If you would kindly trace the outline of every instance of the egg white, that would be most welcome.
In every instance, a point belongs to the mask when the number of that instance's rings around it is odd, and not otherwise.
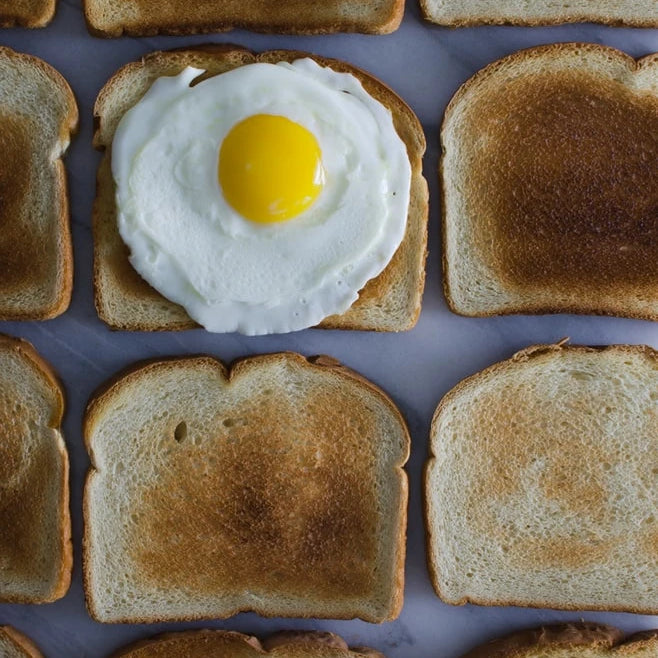
[[[289,64],[251,64],[189,86],[203,71],[189,67],[175,77],[158,79],[140,102],[124,115],[112,143],[112,168],[117,188],[118,227],[131,252],[131,262],[137,271],[165,297],[183,306],[192,318],[211,331],[253,334],[287,332],[318,324],[325,316],[346,311],[358,297],[358,291],[387,265],[404,236],[411,174],[406,148],[394,129],[391,113],[364,90],[357,78],[322,67],[308,58]],[[282,115],[310,130],[320,145],[326,183],[316,202],[299,216],[286,222],[264,225],[246,220],[225,201],[217,176],[218,154],[222,141],[235,124],[254,114]]]

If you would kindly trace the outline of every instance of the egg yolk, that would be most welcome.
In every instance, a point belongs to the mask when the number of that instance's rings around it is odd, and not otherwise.
[[[320,148],[313,134],[302,126],[282,116],[258,114],[239,122],[229,132],[220,147],[218,176],[225,198],[232,207],[245,218],[260,223],[280,222],[294,218],[313,204],[323,187],[324,179]]]

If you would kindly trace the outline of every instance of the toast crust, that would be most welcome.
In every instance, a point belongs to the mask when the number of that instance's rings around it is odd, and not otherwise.
[[[550,608],[564,610],[581,610],[585,607],[594,611],[627,612],[652,615],[658,613],[658,606],[642,607],[630,605],[597,605],[589,602],[572,604],[553,601],[549,599],[530,603],[510,597],[498,599],[489,598],[485,599],[470,594],[457,598],[447,596],[441,589],[441,570],[435,559],[434,545],[436,541],[431,524],[430,478],[437,458],[433,445],[440,417],[445,413],[456,400],[475,383],[493,378],[505,372],[510,364],[522,363],[537,359],[542,359],[551,354],[563,351],[587,353],[600,353],[613,352],[619,354],[644,355],[658,363],[658,351],[646,345],[621,345],[597,346],[567,345],[568,338],[554,344],[542,344],[531,346],[516,353],[509,359],[494,364],[462,380],[442,398],[433,416],[430,433],[429,456],[423,471],[423,502],[426,530],[426,544],[427,560],[430,579],[437,594],[442,600],[452,605],[463,605],[469,603],[486,606],[506,606]],[[568,549],[555,546],[556,559],[569,559]],[[583,491],[583,505],[587,504],[590,493]]]
[[[477,647],[465,654],[463,658],[522,658],[535,654],[530,652],[539,650],[548,651],[559,648],[573,650],[598,648],[603,651],[608,650],[611,657],[623,655],[631,656],[641,649],[654,646],[658,651],[658,630],[641,632],[624,638],[623,632],[612,626],[587,622],[577,622],[550,626],[516,632],[502,638],[496,639]]]
[[[55,439],[56,449],[61,466],[58,489],[58,550],[60,555],[56,574],[49,592],[39,596],[9,594],[0,592],[0,602],[17,603],[48,603],[62,598],[67,592],[70,586],[73,561],[71,531],[69,480],[69,463],[67,449],[59,433]],[[30,343],[24,340],[0,334],[0,353],[13,352],[35,371],[35,376],[43,379],[57,402],[48,421],[48,427],[59,431],[62,421],[65,407],[64,390],[53,368],[41,357]],[[21,500],[18,513],[24,516],[29,508],[29,501]],[[12,534],[8,539],[11,542],[17,542],[16,535]],[[42,473],[40,480],[48,480]],[[20,524],[16,523],[15,528],[21,528]]]
[[[166,299],[141,278],[128,262],[129,250],[120,237],[116,223],[115,187],[110,168],[111,143],[121,115],[138,101],[157,77],[176,75],[187,66],[205,68],[209,75],[217,75],[242,65],[259,62],[293,61],[310,55],[301,51],[278,50],[255,54],[238,46],[208,44],[176,50],[153,52],[141,61],[127,64],[108,81],[99,94],[94,110],[95,122],[94,146],[106,153],[98,169],[97,191],[93,215],[94,251],[94,291],[96,308],[100,318],[113,329],[142,331],[183,330],[198,327],[181,307]],[[406,145],[412,168],[411,196],[406,232],[402,243],[389,264],[379,276],[370,280],[360,292],[359,298],[346,313],[326,317],[319,327],[333,329],[394,331],[408,330],[416,324],[420,311],[425,278],[427,242],[428,188],[422,173],[422,159],[425,149],[425,140],[421,126],[410,108],[388,87],[365,72],[341,61],[313,56],[315,61],[336,71],[350,73],[359,79],[370,94],[391,110],[397,132]],[[114,109],[113,103],[121,93],[126,97],[119,112]],[[123,91],[132,87],[134,91],[128,94]]]
[[[23,3],[23,7],[16,8],[16,0],[0,0],[0,27],[4,28],[9,27],[17,27],[38,28],[45,27],[52,19],[54,15],[56,6],[55,0],[32,0]]]
[[[83,511],[85,526],[83,541],[83,578],[87,604],[91,616],[99,621],[107,621],[99,611],[94,598],[92,582],[93,575],[91,562],[92,544],[89,531],[92,516],[90,491],[94,478],[98,476],[96,468],[97,460],[93,444],[95,429],[105,413],[112,409],[113,402],[123,389],[163,372],[181,367],[205,368],[220,375],[229,386],[234,382],[267,365],[288,364],[297,368],[331,371],[335,377],[337,386],[341,379],[354,395],[355,385],[380,399],[400,430],[404,431],[404,448],[395,462],[394,482],[399,494],[390,510],[390,527],[385,528],[391,547],[391,555],[381,567],[388,574],[385,587],[387,600],[384,613],[381,602],[377,602],[377,612],[364,612],[361,603],[350,603],[350,597],[357,602],[360,596],[375,595],[367,593],[372,584],[366,584],[366,576],[361,580],[360,568],[352,569],[351,578],[346,581],[343,566],[352,559],[346,554],[340,559],[332,559],[333,566],[325,566],[324,554],[338,550],[338,546],[333,546],[335,528],[343,528],[339,534],[347,532],[352,538],[343,545],[350,546],[350,555],[362,553],[370,560],[375,559],[380,546],[372,539],[365,538],[360,549],[354,548],[359,544],[354,533],[371,514],[372,494],[363,490],[346,470],[341,468],[340,477],[332,484],[335,475],[329,474],[330,491],[337,496],[331,508],[337,510],[332,518],[330,513],[322,523],[328,523],[326,529],[329,534],[323,539],[322,524],[318,525],[311,519],[314,540],[307,546],[304,542],[303,551],[310,551],[309,556],[321,550],[324,560],[313,558],[318,577],[318,584],[314,585],[308,573],[297,576],[291,572],[286,578],[286,584],[291,586],[290,592],[294,592],[296,587],[302,587],[310,598],[332,596],[334,602],[345,598],[345,606],[337,612],[334,607],[330,618],[349,619],[357,616],[368,621],[379,622],[397,618],[401,609],[403,600],[406,523],[406,509],[408,493],[407,477],[402,468],[408,458],[410,441],[405,421],[400,412],[390,398],[373,383],[329,357],[312,357],[307,359],[297,353],[276,353],[243,358],[235,361],[228,370],[219,360],[209,356],[183,357],[155,360],[136,364],[116,376],[98,390],[91,398],[85,415],[83,432],[85,444],[92,464],[88,474],[83,497]],[[183,615],[159,614],[112,617],[111,622],[149,623],[174,619],[185,621],[221,616],[226,617],[242,611],[253,611],[263,616],[281,616],[274,603],[272,611],[265,602],[239,605],[228,610],[212,614],[187,614]],[[160,565],[157,550],[137,551],[130,558],[141,564],[140,570],[155,582],[170,579],[172,573],[179,568],[187,570],[189,566],[189,556],[197,554],[193,561],[204,560],[202,553],[193,539],[189,547],[182,551],[188,558],[185,563],[177,566],[169,561]],[[239,482],[244,478],[250,489],[256,491],[260,485],[258,467],[254,472],[244,465],[252,463],[258,466],[259,456],[255,453],[234,463],[229,460],[220,470],[226,474],[231,467],[237,469],[233,475],[227,476],[231,482]],[[271,539],[276,542],[265,551],[264,547],[258,555],[269,555],[261,569],[265,571],[277,569],[285,571],[278,557],[281,541],[286,542],[285,528],[279,538],[277,530]],[[147,516],[158,519],[164,511],[160,509],[157,495],[151,500],[147,491],[141,499],[151,510]],[[296,607],[292,615],[286,607],[286,616],[307,617],[319,615],[316,602],[310,607]],[[342,500],[340,491],[356,486],[363,492],[358,502]],[[219,586],[213,579],[213,575],[200,576],[204,584],[196,583],[195,588],[207,588],[208,592],[198,592],[207,595]],[[325,594],[322,575],[328,568],[332,573],[330,580],[340,587],[331,594]],[[241,418],[253,412],[248,404],[244,409],[238,406],[231,407],[231,416]],[[301,550],[295,538],[284,552],[288,563],[293,552]],[[235,579],[237,588],[241,577],[235,569],[235,573],[224,573],[221,584],[226,587],[227,579]],[[309,515],[298,510],[296,517],[298,526]],[[260,534],[267,543],[268,527],[258,525]],[[260,501],[271,498],[267,488],[257,497]],[[309,504],[305,509],[315,509],[314,513],[323,514],[319,503],[314,506]],[[320,409],[327,408],[319,398],[312,403]],[[203,502],[196,506],[197,515],[203,516]],[[243,561],[248,563],[251,574],[254,569],[247,556],[243,556]],[[215,522],[209,517],[200,522],[210,526]],[[238,516],[252,514],[251,508],[246,508]],[[186,497],[195,496],[193,483],[191,488]],[[156,524],[152,528],[157,536],[161,536]],[[242,507],[251,503],[244,503],[244,494],[235,497],[243,500]],[[277,506],[279,509],[288,508],[290,504]],[[221,522],[224,529],[232,522]],[[179,530],[180,534],[189,536],[186,530]],[[180,483],[180,479],[173,473],[174,481]],[[218,463],[223,460],[219,453],[216,458]],[[206,489],[213,489],[209,479]],[[275,494],[272,505],[277,508]],[[160,483],[166,491],[169,485]],[[337,486],[339,478],[342,482],[342,486]],[[381,582],[375,586],[379,592]],[[320,479],[315,483],[324,486]],[[198,527],[198,518],[193,525]],[[180,519],[182,515],[176,514],[176,518]],[[321,588],[314,592],[316,585]],[[335,515],[340,514],[340,522]],[[254,519],[261,516],[260,511]],[[295,584],[295,578],[301,579]],[[167,528],[171,522],[166,521]],[[270,553],[274,556],[270,561]],[[269,518],[270,512],[264,518]],[[299,507],[295,501],[295,508]]]
[[[78,125],[78,109],[72,90],[64,78],[52,67],[38,58],[0,46],[0,66],[9,69],[20,67],[35,74],[34,80],[23,74],[26,87],[33,84],[35,96],[42,92],[41,87],[48,84],[48,93],[58,98],[61,114],[57,118],[57,129],[53,144],[46,144],[46,153],[42,143],[35,144],[35,136],[44,138],[32,115],[15,113],[9,105],[0,113],[0,123],[9,130],[3,130],[0,143],[5,159],[13,164],[0,174],[0,191],[3,201],[0,223],[3,229],[0,241],[0,266],[3,276],[0,285],[0,320],[43,320],[53,318],[63,313],[69,307],[73,281],[73,259],[69,220],[69,205],[66,175],[62,158]],[[52,199],[49,206],[32,208],[35,195],[46,175],[52,179]],[[39,235],[34,226],[34,216],[47,213],[52,214],[53,228],[49,229],[47,235]],[[26,306],[25,299],[36,293],[44,296],[37,306]],[[51,158],[49,171],[39,179],[36,169],[42,169],[45,158]]]
[[[311,651],[329,647],[337,650],[332,653],[332,658],[384,658],[383,654],[371,649],[363,648],[350,649],[345,641],[334,633],[308,631],[275,633],[261,642],[255,637],[236,632],[220,630],[194,630],[161,634],[149,639],[139,641],[124,648],[113,654],[112,658],[144,658],[151,655],[151,648],[162,658],[166,658],[166,655],[179,656],[181,651],[191,652],[195,647],[211,650],[250,648],[254,649],[254,655],[269,657],[278,646],[284,648],[298,645]],[[279,651],[275,651],[276,656],[280,655]],[[169,654],[169,650],[177,653]],[[230,655],[227,651],[226,658]]]
[[[447,107],[441,132],[443,152],[440,167],[440,185],[444,210],[442,219],[444,292],[451,311],[471,317],[526,313],[575,313],[658,320],[658,295],[655,285],[658,239],[652,209],[658,190],[650,173],[650,164],[658,155],[658,84],[650,77],[658,67],[658,53],[637,60],[615,49],[598,45],[573,43],[543,46],[520,51],[485,67],[462,86]],[[456,147],[471,154],[461,141],[469,140],[476,160],[464,192],[455,192],[455,183],[463,176],[452,167]],[[504,107],[508,122],[496,108],[497,92],[489,89],[502,80],[510,96]],[[476,105],[487,117],[478,128],[479,136],[468,135],[460,126],[474,126],[471,107]],[[647,181],[640,196],[631,181]],[[469,244],[458,248],[469,225]],[[542,144],[551,144],[551,154],[541,152]],[[494,290],[484,302],[484,285]],[[517,129],[523,140],[508,139]],[[500,132],[493,126],[500,114]],[[569,142],[579,146],[565,151]],[[605,133],[605,141],[595,137]]]
[[[325,34],[339,32],[358,32],[370,34],[387,34],[396,30],[402,21],[404,10],[404,0],[367,0],[371,6],[362,17],[346,10],[353,9],[345,0],[330,0],[322,8],[297,0],[285,0],[280,2],[278,7],[267,6],[260,0],[229,0],[221,5],[199,10],[193,19],[186,20],[189,11],[183,0],[168,0],[158,3],[154,10],[152,0],[132,0],[134,16],[132,21],[102,20],[102,0],[84,0],[84,13],[89,31],[95,36],[102,37],[174,35],[201,34],[239,29],[243,29],[266,33],[280,33],[304,35]]]
[[[43,658],[43,655],[33,641],[11,626],[2,626],[0,629],[0,636],[3,636],[11,641],[15,645],[16,649],[21,651],[27,658]]]

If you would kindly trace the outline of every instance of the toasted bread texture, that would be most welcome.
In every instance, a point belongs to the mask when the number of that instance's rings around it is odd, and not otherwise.
[[[113,658],[178,658],[183,655],[189,658],[259,658],[263,657],[280,658],[385,658],[382,654],[372,649],[364,648],[350,649],[345,641],[335,634],[322,632],[285,632],[276,634],[261,642],[257,638],[239,633],[217,630],[200,630],[166,634],[129,646],[115,654]]]
[[[292,51],[270,51],[257,56],[246,50],[230,46],[213,45],[175,51],[153,53],[137,63],[128,64],[110,79],[100,93],[95,106],[96,127],[95,146],[106,152],[98,171],[97,194],[94,211],[94,285],[96,306],[101,319],[114,329],[133,330],[176,330],[194,328],[195,324],[181,307],[166,299],[145,282],[129,263],[129,251],[118,233],[115,200],[115,186],[111,171],[111,144],[118,123],[127,110],[137,103],[158,77],[176,75],[188,65],[204,69],[213,76],[246,64],[261,62],[293,61],[307,55]],[[422,158],[425,148],[423,131],[416,117],[406,104],[388,88],[367,74],[345,63],[314,56],[316,61],[337,71],[348,72],[359,78],[368,92],[391,110],[396,129],[407,147],[412,167],[411,197],[405,237],[390,263],[380,275],[367,283],[358,299],[346,313],[327,317],[320,326],[328,328],[399,331],[413,327],[419,315],[425,275],[428,199],[427,184],[422,175]]]
[[[580,622],[545,627],[513,633],[503,638],[491,641],[467,653],[463,658],[623,658],[629,657],[640,658],[655,658],[658,654],[658,631],[647,631],[634,634],[624,640],[622,631],[610,626],[586,622]]]
[[[582,313],[658,319],[658,177],[654,174],[658,155],[658,54],[636,61],[618,50],[591,44],[557,44],[522,51],[488,66],[461,87],[447,108],[442,129],[442,180],[444,203],[444,280],[446,297],[453,312],[471,316],[517,313]]]
[[[71,529],[69,508],[68,457],[60,429],[64,406],[63,392],[53,371],[27,342],[0,334],[0,516],[3,522],[0,537],[0,602],[43,603],[61,598],[69,588],[72,566]]]
[[[409,438],[405,422],[389,398],[369,382],[324,356],[310,361],[296,354],[285,353],[248,358],[235,364],[230,371],[212,357],[181,358],[141,365],[113,382],[89,403],[83,432],[92,463],[85,490],[84,574],[88,608],[95,619],[105,622],[141,622],[226,617],[245,609],[266,616],[358,618],[378,622],[397,617],[402,603],[404,547],[406,523],[407,479],[402,467],[408,458]]]
[[[639,27],[658,27],[658,14],[654,0],[571,0],[567,2],[560,0],[534,0],[530,3],[519,0],[498,0],[494,2],[487,0],[421,0],[421,6],[426,19],[437,24],[452,26],[464,26],[488,24],[544,25],[582,22],[595,22],[613,25],[623,25]]]
[[[61,158],[67,149],[71,134],[77,126],[78,112],[74,97],[66,81],[51,67],[40,59],[0,47],[0,145],[5,165],[0,170],[0,305],[0,320],[37,320],[51,318],[65,311],[70,302],[73,268],[65,171]]]
[[[9,27],[18,26],[34,28],[43,27],[51,21],[55,12],[55,8],[56,4],[55,0],[0,0],[0,27]]]
[[[42,654],[32,641],[14,628],[9,626],[0,627],[0,658],[43,658]]]
[[[658,445],[658,352],[644,346],[613,346],[603,349],[566,346],[562,344],[534,346],[461,382],[443,398],[432,421],[430,455],[425,474],[426,517],[430,571],[437,593],[450,604],[516,605],[568,609],[614,610],[657,614],[656,583],[658,579],[658,488],[656,484]]]
[[[84,0],[85,15],[90,31],[97,36],[116,37],[126,34],[133,36],[149,36],[157,34],[189,34],[213,32],[241,28],[264,32],[279,32],[297,34],[313,34],[337,32],[357,32],[377,34],[390,33],[399,27],[404,11],[404,0],[326,0],[320,3],[303,0],[225,0],[218,2],[211,0],[203,0],[196,5],[194,13],[189,11],[189,5],[182,0],[124,0],[121,4],[107,0]]]

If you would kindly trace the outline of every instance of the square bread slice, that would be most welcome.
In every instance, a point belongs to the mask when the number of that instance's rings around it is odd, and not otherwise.
[[[114,182],[111,171],[111,144],[117,126],[124,113],[137,103],[158,77],[176,75],[188,66],[204,69],[214,76],[240,66],[256,62],[293,61],[307,54],[294,51],[271,51],[258,55],[234,46],[210,45],[173,51],[152,53],[139,62],[128,64],[110,79],[100,93],[95,106],[96,127],[94,145],[106,152],[98,171],[97,195],[94,207],[94,286],[96,307],[100,318],[115,330],[182,330],[197,326],[180,306],[166,299],[142,279],[129,263],[129,251],[120,236],[117,226]],[[411,198],[405,236],[393,258],[381,274],[368,282],[351,308],[344,314],[327,317],[320,327],[361,330],[402,331],[414,326],[420,312],[425,273],[428,202],[427,184],[422,175],[422,157],[426,148],[422,128],[410,108],[385,85],[350,65],[335,60],[313,57],[321,64],[340,72],[348,72],[359,78],[368,92],[391,110],[397,132],[406,145],[412,167]]]
[[[72,564],[71,527],[69,506],[68,457],[60,429],[64,406],[63,392],[54,372],[28,342],[0,334],[0,516],[3,522],[0,537],[0,602],[19,603],[43,603],[62,598],[69,588]]]
[[[8,626],[4,626],[0,628],[0,656],[3,658],[43,658],[42,654],[33,642],[24,635],[12,627]]]
[[[582,610],[609,610],[658,614],[658,515],[658,352],[646,346],[614,346],[598,349],[559,344],[534,346],[461,382],[443,398],[432,421],[430,455],[425,474],[426,519],[430,571],[436,591],[445,602],[452,604],[512,605]]]
[[[623,632],[611,626],[586,622],[577,622],[543,627],[535,629],[518,631],[499,639],[493,640],[470,651],[462,658],[656,658],[658,654],[658,630],[640,632],[624,638]]]
[[[404,13],[404,0],[325,0],[318,2],[303,0],[205,0],[196,3],[193,12],[184,0],[124,0],[119,3],[108,0],[84,0],[85,15],[89,29],[95,36],[116,37],[126,34],[133,36],[151,36],[157,34],[189,34],[214,32],[240,28],[264,32],[275,32],[297,34],[314,34],[338,32],[358,32],[376,34],[391,33],[399,27]]]
[[[78,112],[75,100],[69,85],[53,68],[38,58],[0,47],[0,148],[4,163],[0,172],[0,320],[40,320],[55,317],[66,310],[70,302],[73,264],[66,180],[62,158],[68,147],[71,133],[77,128]]]
[[[613,25],[624,25],[638,27],[658,27],[658,13],[655,0],[571,0],[531,0],[530,2],[521,0],[421,0],[421,6],[426,19],[437,24],[460,27],[465,26],[489,24],[540,25],[560,24],[578,22],[595,22]]]
[[[173,633],[167,633],[129,646],[115,654],[112,658],[178,658],[182,656],[189,658],[270,658],[385,658],[380,652],[364,647],[350,649],[345,641],[335,634],[326,632],[283,632],[274,634],[261,642],[255,637],[223,630],[196,630]]]
[[[409,438],[406,423],[390,399],[371,383],[326,357],[308,360],[297,354],[284,353],[249,358],[235,363],[230,371],[212,357],[180,358],[140,365],[113,381],[88,404],[83,433],[92,464],[84,492],[84,574],[87,603],[92,618],[102,622],[133,623],[227,617],[248,609],[264,616],[350,618],[381,622],[398,616],[402,603],[408,478],[402,467],[408,458]]]
[[[19,26],[33,28],[44,27],[51,21],[54,15],[56,6],[56,0],[0,0],[0,27],[8,27]]]
[[[488,66],[461,87],[446,110],[441,136],[443,152],[441,168],[443,194],[444,280],[446,298],[452,311],[472,317],[516,313],[575,313],[619,316],[658,320],[658,68],[658,53],[637,61],[618,50],[594,44],[556,44],[521,51]]]

